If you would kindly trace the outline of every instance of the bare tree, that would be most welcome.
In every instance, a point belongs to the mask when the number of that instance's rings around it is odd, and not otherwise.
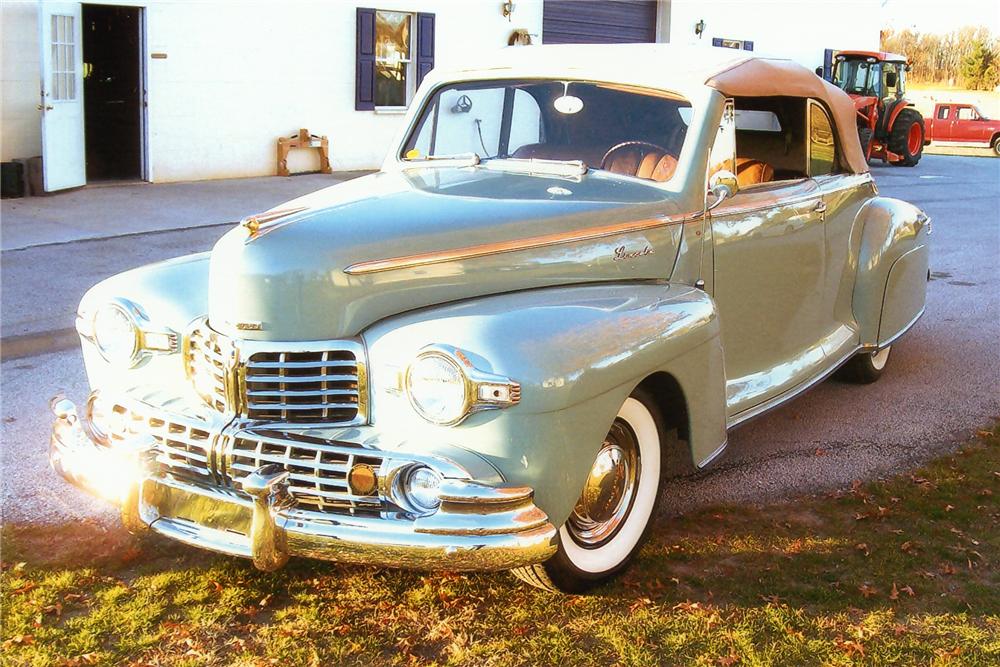
[[[909,30],[882,32],[882,50],[905,54],[913,65],[909,76],[913,82],[961,85],[974,89],[991,89],[1000,84],[1000,41],[985,26],[969,26],[944,34],[921,33]]]

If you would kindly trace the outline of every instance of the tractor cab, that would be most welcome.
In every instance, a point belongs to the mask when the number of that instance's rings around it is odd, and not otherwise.
[[[901,55],[882,52],[842,52],[836,55],[833,83],[853,97],[873,97],[887,102],[903,98],[905,94],[905,81],[906,73],[909,68],[906,57]]]
[[[836,55],[832,82],[852,97],[858,114],[859,138],[868,158],[877,157],[896,165],[913,166],[920,160],[925,139],[923,119],[910,102],[905,97],[905,80],[909,65],[906,56],[887,52],[843,51]]]

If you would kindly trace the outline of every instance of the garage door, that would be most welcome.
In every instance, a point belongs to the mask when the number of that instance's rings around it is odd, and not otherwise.
[[[544,0],[543,11],[543,44],[572,43],[611,43],[654,42],[656,35],[656,0],[597,0],[585,2],[574,0]]]

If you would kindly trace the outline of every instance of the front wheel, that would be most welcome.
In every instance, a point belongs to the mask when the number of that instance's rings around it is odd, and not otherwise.
[[[887,346],[877,351],[860,353],[854,356],[842,369],[842,378],[861,384],[867,384],[875,382],[880,378],[888,363],[892,347]]]
[[[1000,135],[993,140],[991,147],[993,151],[996,156],[1000,156]]]
[[[647,537],[660,497],[661,450],[666,444],[656,404],[644,392],[637,390],[623,404],[595,459],[579,499],[570,516],[558,532],[558,551],[544,563],[514,569],[513,573],[524,582],[553,592],[582,593],[610,579],[626,568]],[[668,433],[673,438],[675,430]]]

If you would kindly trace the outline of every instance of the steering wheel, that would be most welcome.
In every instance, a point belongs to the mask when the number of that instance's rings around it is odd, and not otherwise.
[[[663,147],[653,143],[644,141],[632,140],[634,141],[624,141],[610,148],[604,155],[601,161],[601,168],[605,170],[609,157],[617,151],[627,148],[642,146],[657,150],[663,153],[673,155],[668,150]]]

